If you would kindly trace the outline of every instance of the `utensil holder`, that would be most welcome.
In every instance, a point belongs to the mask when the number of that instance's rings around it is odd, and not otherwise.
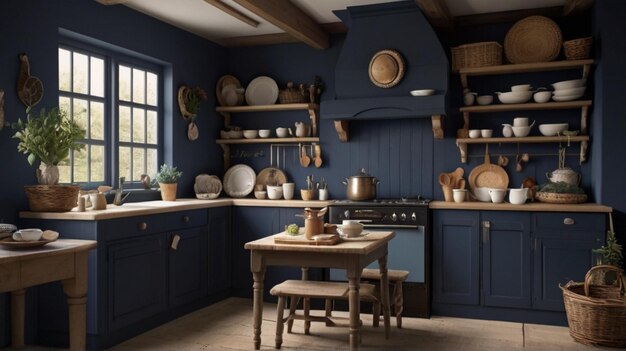
[[[452,187],[448,186],[442,186],[442,189],[444,194],[444,198],[446,202],[452,202],[454,201]]]
[[[307,201],[309,200],[313,200],[314,198],[314,190],[304,189],[300,189],[302,201],[303,200]]]

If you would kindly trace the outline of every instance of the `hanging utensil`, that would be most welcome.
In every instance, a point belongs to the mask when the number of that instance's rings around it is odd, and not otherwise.
[[[321,149],[320,145],[316,144],[314,144],[314,164],[316,168],[320,168],[323,162],[321,156]]]
[[[307,155],[306,150],[306,146],[303,146],[301,150],[301,164],[303,167],[307,167],[310,165],[311,161],[310,157]]]

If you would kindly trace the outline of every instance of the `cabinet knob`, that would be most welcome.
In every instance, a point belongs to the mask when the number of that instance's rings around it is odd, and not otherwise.
[[[137,228],[142,231],[144,231],[148,228],[148,224],[145,222],[141,222],[137,224]]]
[[[570,218],[566,218],[563,220],[563,224],[566,225],[574,225],[575,223],[574,219]]]
[[[190,221],[190,217],[186,215],[182,217],[182,221],[185,223],[188,223]]]

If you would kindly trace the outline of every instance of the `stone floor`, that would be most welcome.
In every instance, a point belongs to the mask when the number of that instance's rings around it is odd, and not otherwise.
[[[601,350],[574,342],[569,335],[567,328],[550,326],[493,321],[487,321],[435,316],[430,319],[403,318],[403,328],[398,330],[392,317],[391,340],[384,340],[384,328],[371,328],[371,315],[363,314],[362,342],[360,350],[462,350],[466,351],[515,350]],[[119,351],[162,350],[252,350],[252,301],[247,299],[230,298],[223,301],[170,322],[118,345],[110,350]],[[341,350],[348,349],[348,328],[329,328],[320,323],[312,323],[311,335],[303,335],[302,321],[295,321],[294,334],[283,333],[283,349],[330,350]],[[261,350],[273,349],[276,323],[276,304],[264,304]],[[336,312],[333,314],[347,316],[347,313]]]

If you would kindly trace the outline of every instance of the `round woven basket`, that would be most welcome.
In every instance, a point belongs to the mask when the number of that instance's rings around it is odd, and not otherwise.
[[[535,199],[541,202],[549,203],[564,204],[574,204],[583,203],[587,201],[587,194],[566,194],[562,193],[542,192],[536,192]]]
[[[80,187],[73,185],[31,185],[23,187],[27,196],[30,210],[36,212],[63,212],[70,211],[73,207],[77,206],[77,197]]]
[[[555,22],[548,18],[543,16],[530,16],[519,21],[514,24],[505,37],[504,46],[505,55],[509,62],[514,63],[521,63],[544,62],[552,61],[558,57],[562,43],[562,34],[560,28]]]
[[[575,60],[586,59],[590,57],[590,54],[592,42],[592,37],[584,37],[586,38],[581,38],[567,41],[563,43],[564,54],[567,60]]]

